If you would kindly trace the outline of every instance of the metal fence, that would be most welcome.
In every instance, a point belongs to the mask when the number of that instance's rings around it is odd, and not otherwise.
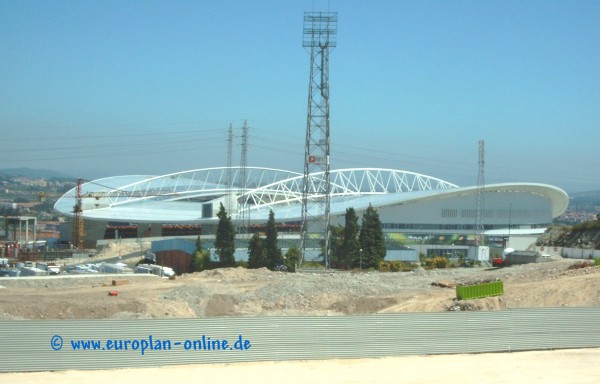
[[[600,331],[596,321],[600,316],[600,308],[544,308],[481,312],[415,313],[320,317],[231,317],[184,319],[126,320],[0,321],[0,371],[33,371],[160,366],[178,364],[211,363],[344,358],[363,358],[404,355],[450,354],[593,347],[600,347]]]

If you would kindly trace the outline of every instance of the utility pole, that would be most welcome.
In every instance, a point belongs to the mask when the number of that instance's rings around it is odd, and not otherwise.
[[[227,211],[231,216],[232,212],[232,185],[233,181],[232,174],[232,160],[233,138],[233,129],[231,123],[228,130],[228,144],[227,167],[227,185],[228,189],[227,206]]]
[[[480,139],[479,144],[478,176],[477,186],[476,203],[476,243],[478,247],[484,245],[484,234],[485,230],[484,223],[484,201],[485,185],[484,172],[485,142]]]
[[[248,137],[248,127],[246,119],[242,129],[242,140],[241,153],[239,177],[239,221],[238,234],[247,234],[249,223],[248,203],[246,194],[247,190],[247,159]]]
[[[325,267],[329,269],[330,209],[330,153],[329,52],[336,47],[337,23],[338,19],[337,12],[317,12],[304,14],[303,45],[310,53],[310,68],[307,117],[302,198],[301,256],[299,262],[301,266],[308,248],[317,248],[322,245]],[[313,242],[318,239],[317,245]]]

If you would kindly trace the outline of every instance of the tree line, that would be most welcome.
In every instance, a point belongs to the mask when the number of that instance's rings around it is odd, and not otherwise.
[[[378,269],[380,264],[384,259],[386,255],[386,245],[380,219],[376,210],[370,204],[362,216],[362,225],[359,226],[357,216],[354,208],[347,208],[345,216],[345,226],[331,227],[331,267],[338,269],[344,269],[348,270],[357,268],[364,269]]]
[[[354,208],[346,209],[344,226],[339,225],[330,227],[330,264],[332,268],[349,270],[358,268],[363,269],[378,269],[386,254],[386,245],[378,213],[370,204],[362,216],[362,222],[360,226]],[[278,236],[274,213],[271,209],[266,226],[264,238],[255,232],[249,242],[248,249],[248,268],[261,268],[265,267],[271,270],[278,270],[294,272],[300,260],[300,250],[296,247],[290,247],[284,256],[278,245]],[[222,203],[217,215],[219,219],[215,240],[215,252],[218,257],[218,262],[211,261],[208,250],[203,250],[199,235],[196,242],[196,250],[193,260],[193,269],[197,271],[219,267],[236,267],[235,254],[235,228]]]

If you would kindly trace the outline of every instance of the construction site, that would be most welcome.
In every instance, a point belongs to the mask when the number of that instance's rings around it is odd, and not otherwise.
[[[71,343],[72,351],[63,351],[63,334],[74,333],[83,340],[93,332],[122,335],[125,339],[141,329],[151,341],[155,329],[174,331],[188,321],[199,335],[205,326],[227,328],[224,324],[239,324],[233,331],[242,346],[242,333],[253,331],[258,340],[277,340],[272,344],[246,341],[244,350],[260,351],[255,355],[204,367],[202,373],[184,364],[176,370],[110,372],[108,379],[101,370],[87,376],[90,382],[103,382],[114,377],[163,379],[200,377],[212,369],[222,369],[211,376],[239,380],[260,376],[262,382],[280,382],[283,375],[291,382],[334,381],[337,375],[347,382],[391,381],[406,376],[408,382],[421,382],[425,371],[443,372],[427,382],[495,381],[551,382],[540,377],[550,371],[558,382],[596,383],[600,374],[594,363],[600,353],[590,328],[594,324],[563,321],[561,317],[600,307],[600,250],[596,250],[597,233],[566,244],[567,233],[554,237],[547,229],[568,207],[569,195],[557,186],[532,182],[486,183],[486,141],[477,140],[477,163],[472,162],[476,184],[464,187],[434,176],[402,170],[382,168],[331,169],[329,55],[337,45],[338,12],[306,12],[303,21],[302,46],[311,57],[302,172],[248,166],[249,126],[246,120],[241,128],[240,165],[233,165],[234,127],[227,129],[227,165],[158,175],[122,175],[93,180],[78,179],[75,187],[58,197],[53,209],[68,219],[61,223],[60,239],[39,239],[37,217],[22,215],[4,216],[5,236],[0,251],[0,322],[8,326],[39,326],[41,334],[29,335],[24,345],[36,345],[31,351],[13,342],[7,354],[16,355],[14,371],[52,371],[18,356],[32,354],[42,362],[45,355],[89,369],[122,367],[141,343],[127,338],[120,358],[109,357],[111,348],[100,348],[95,357]],[[375,209],[387,253],[377,267],[363,268],[363,246],[358,246],[359,268],[334,268],[332,261],[332,229],[341,230],[350,207],[360,216]],[[278,252],[297,248],[300,254],[292,273],[276,268],[247,268],[251,236],[265,237],[267,219],[275,216]],[[196,257],[206,250],[209,261],[220,262],[216,241],[223,208],[235,231],[232,268],[195,268]],[[414,344],[418,360],[397,357],[391,348],[371,360],[374,336],[391,339],[406,337]],[[81,379],[69,371],[0,375],[13,383],[40,380],[66,382]],[[357,358],[350,365],[345,361],[271,363],[274,355],[282,360],[311,360],[311,355],[296,355],[297,350],[316,347],[317,352],[335,351],[342,358]],[[495,334],[494,324],[500,324],[521,343],[521,358],[511,356],[512,344],[485,345]],[[531,312],[537,322],[528,334],[501,323],[503,314],[523,314],[526,323]],[[560,345],[562,334],[548,344],[536,336],[555,327],[578,339],[567,348],[590,348],[576,352]],[[454,336],[459,353],[510,352],[501,356],[465,355],[443,361],[441,355]],[[144,356],[143,349],[135,366],[161,365],[159,354]],[[174,360],[175,364],[207,362],[209,354]],[[405,313],[417,316],[401,329],[392,328]],[[439,319],[450,314],[473,314],[442,325]],[[477,315],[500,313],[489,328]],[[552,318],[535,317],[535,309],[558,313]],[[234,349],[216,339],[212,343],[228,353]],[[497,366],[522,366],[518,375]],[[483,341],[484,349],[476,350],[469,337]],[[339,319],[361,323],[347,330]],[[548,355],[531,350],[566,348]],[[481,288],[481,293],[464,294],[464,288]],[[308,324],[304,341],[298,325]],[[441,338],[429,330],[444,327]],[[278,375],[264,374],[265,366]],[[47,335],[46,325],[57,328]],[[379,328],[394,331],[380,335]],[[308,369],[313,375],[301,376]]]

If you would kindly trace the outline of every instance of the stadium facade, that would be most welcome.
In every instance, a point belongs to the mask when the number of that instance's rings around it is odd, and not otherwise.
[[[240,168],[221,167],[187,171],[158,176],[137,175],[109,177],[83,183],[81,190],[82,214],[87,223],[95,222],[101,226],[107,223],[135,223],[141,228],[152,228],[152,235],[159,235],[155,229],[166,224],[194,224],[202,226],[202,234],[212,234],[218,222],[219,205],[223,204],[235,225],[244,226],[265,224],[272,209],[277,223],[292,225],[299,225],[301,217],[303,174],[277,169],[251,167],[245,168],[246,182],[240,182]],[[475,232],[477,216],[476,202],[478,187],[462,187],[434,177],[402,170],[361,168],[331,171],[331,223],[343,225],[346,208],[354,208],[359,216],[371,205],[378,210],[384,232],[400,241],[413,243],[434,237],[450,239],[454,242],[467,244]],[[488,235],[500,237],[517,233],[531,234],[540,233],[568,207],[568,196],[562,189],[549,185],[533,183],[502,183],[484,185],[484,227]],[[72,215],[76,200],[76,188],[61,196],[54,208],[67,215]]]

